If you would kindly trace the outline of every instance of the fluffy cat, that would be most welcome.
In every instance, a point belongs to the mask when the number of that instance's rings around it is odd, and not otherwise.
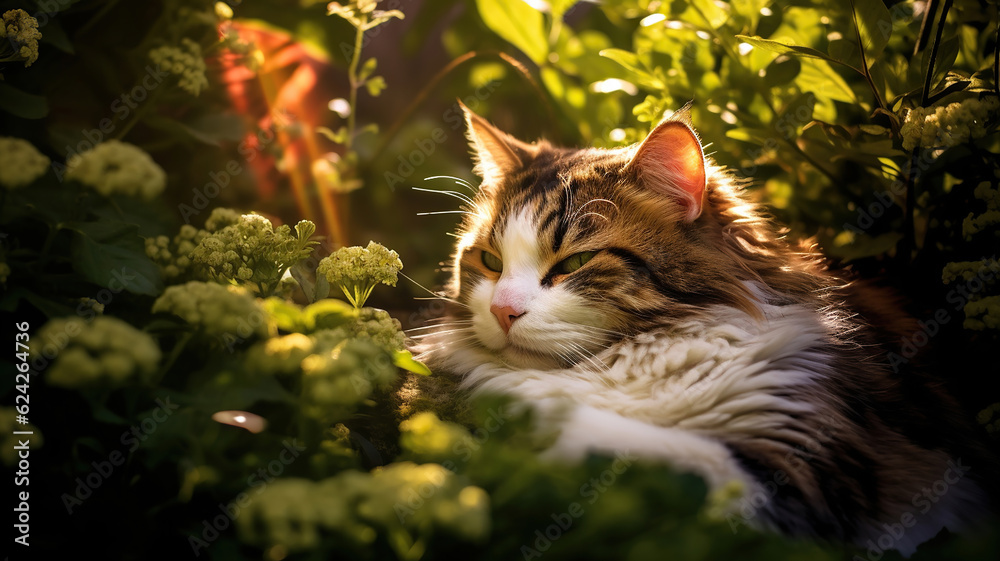
[[[989,467],[959,407],[930,378],[916,369],[895,373],[886,359],[891,344],[919,329],[915,322],[896,311],[890,295],[836,277],[812,248],[792,246],[743,194],[741,184],[706,157],[684,110],[661,122],[641,144],[617,149],[570,149],[516,140],[466,109],[468,135],[482,182],[461,224],[447,296],[453,301],[441,323],[416,348],[433,369],[458,376],[465,390],[506,394],[538,410],[542,423],[561,431],[547,455],[565,461],[591,454],[624,452],[702,475],[713,489],[735,480],[743,483],[744,500],[734,506],[733,522],[887,549],[887,542],[907,555],[946,526],[953,530],[983,514]]]

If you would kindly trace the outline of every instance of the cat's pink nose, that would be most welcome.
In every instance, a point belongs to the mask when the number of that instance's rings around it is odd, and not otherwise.
[[[519,311],[510,306],[503,306],[491,305],[490,310],[492,314],[496,317],[505,334],[508,333],[514,321],[518,318],[524,315],[525,311]]]

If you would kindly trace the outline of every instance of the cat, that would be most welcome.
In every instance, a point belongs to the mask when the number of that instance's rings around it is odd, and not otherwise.
[[[540,424],[560,431],[545,457],[571,462],[591,453],[624,453],[701,475],[713,490],[738,482],[744,492],[727,517],[734,528],[745,525],[911,554],[944,527],[955,530],[988,511],[989,454],[975,439],[960,406],[916,366],[896,374],[886,358],[892,344],[920,329],[915,321],[902,313],[889,292],[835,275],[812,245],[792,245],[744,194],[744,184],[705,155],[686,108],[661,121],[640,144],[614,149],[572,149],[518,141],[463,106],[476,174],[483,179],[460,225],[443,320],[414,349],[434,371],[456,375],[469,394],[497,393],[536,409]]]

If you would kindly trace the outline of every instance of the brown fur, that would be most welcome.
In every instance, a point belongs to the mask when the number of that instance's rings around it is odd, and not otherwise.
[[[734,307],[762,321],[758,298],[777,305],[802,304],[822,314],[835,333],[821,350],[832,357],[835,374],[820,391],[798,387],[786,391],[794,399],[814,405],[818,412],[810,417],[789,417],[782,438],[751,434],[713,433],[758,480],[788,479],[778,486],[767,517],[783,531],[849,540],[866,540],[882,521],[896,520],[912,506],[914,493],[941,477],[949,458],[961,458],[979,487],[993,489],[994,460],[978,441],[966,415],[936,379],[911,362],[904,371],[894,373],[886,358],[892,344],[916,331],[916,321],[902,312],[891,293],[864,282],[845,280],[846,273],[830,270],[814,243],[793,244],[743,193],[743,184],[705,159],[704,207],[692,222],[691,202],[672,195],[670,184],[651,187],[641,147],[612,150],[556,148],[543,141],[531,145],[517,141],[469,113],[471,141],[478,157],[477,171],[485,180],[462,224],[449,296],[463,302],[467,287],[484,277],[496,280],[499,274],[483,266],[480,253],[494,250],[509,218],[521,207],[534,209],[543,258],[552,271],[541,280],[542,286],[565,283],[613,321],[612,328],[626,338],[698,317],[710,304]],[[585,267],[571,275],[559,275],[555,264],[581,251],[600,251]],[[456,305],[448,314],[454,320],[468,320],[471,312]],[[774,368],[798,369],[794,356]],[[754,281],[763,294],[753,294],[744,281]]]

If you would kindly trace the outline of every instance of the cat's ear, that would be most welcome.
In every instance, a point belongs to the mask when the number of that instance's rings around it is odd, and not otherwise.
[[[506,175],[523,167],[531,155],[531,147],[494,127],[459,101],[460,106],[464,113],[467,126],[467,134],[475,162],[474,173],[483,179],[484,184],[492,183]]]
[[[686,208],[684,218],[686,222],[692,222],[700,216],[704,205],[707,182],[705,157],[698,137],[683,114],[669,117],[655,127],[637,149],[628,165],[636,170],[645,187],[657,192],[671,197]]]

